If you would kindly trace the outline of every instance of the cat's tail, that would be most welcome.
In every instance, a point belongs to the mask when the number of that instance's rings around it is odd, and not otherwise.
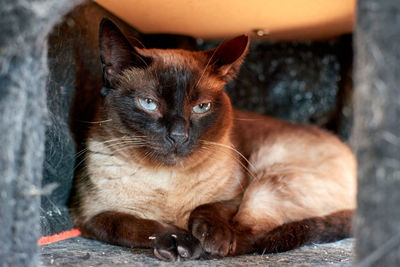
[[[269,253],[282,252],[297,248],[304,245],[315,243],[324,243],[336,241],[348,237],[352,236],[351,225],[352,227],[353,210],[343,210],[320,217],[314,217],[298,221],[288,223],[280,226],[261,236],[256,243],[256,249],[261,253]]]

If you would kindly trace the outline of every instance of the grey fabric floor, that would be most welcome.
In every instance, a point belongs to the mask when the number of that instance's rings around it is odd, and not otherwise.
[[[42,256],[40,261],[42,266],[146,266],[250,266],[351,266],[353,254],[353,249],[354,239],[346,239],[338,242],[326,244],[311,245],[285,253],[260,255],[249,255],[229,258],[197,261],[187,261],[172,263],[159,261],[153,256],[151,250],[122,248],[78,237],[39,247]]]

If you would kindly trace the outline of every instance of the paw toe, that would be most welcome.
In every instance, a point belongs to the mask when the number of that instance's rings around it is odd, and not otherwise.
[[[159,259],[167,261],[173,261],[177,260],[181,258],[186,259],[195,259],[200,257],[203,251],[201,247],[200,242],[194,237],[191,234],[183,232],[183,233],[166,234],[160,237],[156,237],[153,242],[154,254]]]
[[[163,249],[160,249],[154,248],[153,253],[158,259],[165,261],[175,261],[177,257],[176,258],[176,254],[171,251]]]
[[[223,224],[219,223],[212,224],[209,222],[201,220],[198,220],[193,223],[192,230],[193,235],[199,239],[204,250],[212,255],[217,256],[223,257],[228,255],[230,250],[233,234],[231,230],[228,225]]]

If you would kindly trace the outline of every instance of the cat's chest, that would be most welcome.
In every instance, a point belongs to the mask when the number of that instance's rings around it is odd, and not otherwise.
[[[181,217],[185,212],[186,207],[189,207],[188,203],[193,202],[197,202],[189,189],[185,186],[186,182],[179,174],[169,171],[151,171],[131,164],[130,166],[108,166],[99,168],[98,166],[92,165],[94,169],[90,170],[91,176],[91,181],[96,187],[95,193],[97,199],[104,209],[109,209],[121,211],[136,215],[142,218],[151,219],[168,222],[176,221],[177,217]]]
[[[111,156],[107,153],[95,153],[89,156],[87,167],[91,181],[94,186],[93,195],[88,201],[91,208],[91,213],[107,210],[115,210],[132,214],[142,218],[151,219],[168,223],[172,223],[184,228],[191,211],[199,205],[214,201],[232,198],[237,194],[236,185],[232,184],[230,178],[232,169],[224,169],[212,166],[199,172],[180,172],[170,168],[151,170],[133,162],[128,163],[117,157]]]

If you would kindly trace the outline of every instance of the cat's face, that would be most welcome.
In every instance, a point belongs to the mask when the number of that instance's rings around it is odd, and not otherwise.
[[[100,31],[100,47],[103,66],[104,84],[107,89],[102,112],[104,118],[113,121],[108,124],[107,132],[114,136],[125,136],[136,140],[135,152],[140,152],[147,160],[168,165],[174,165],[185,160],[200,151],[201,144],[208,142],[217,142],[228,135],[232,124],[232,109],[229,99],[223,90],[224,85],[236,75],[248,46],[248,40],[246,36],[239,37],[221,45],[217,49],[200,52],[192,52],[181,50],[140,49],[131,47],[124,37],[112,22],[103,19]]]

